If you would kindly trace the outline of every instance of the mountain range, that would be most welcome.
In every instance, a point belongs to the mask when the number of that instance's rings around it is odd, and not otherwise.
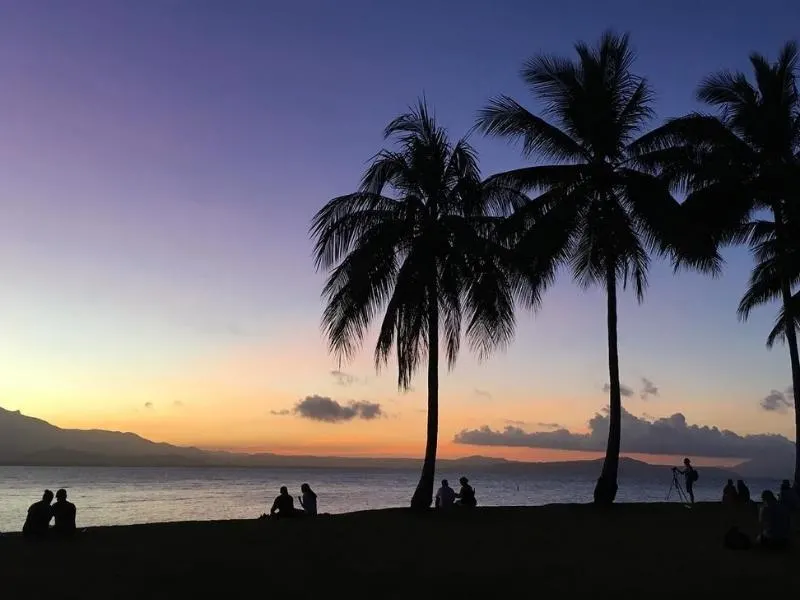
[[[289,456],[266,452],[251,454],[205,450],[150,441],[136,434],[102,430],[62,429],[43,420],[0,408],[0,465],[49,466],[113,466],[256,467],[335,468],[420,468],[420,459],[301,456]],[[595,476],[599,470],[598,460],[584,460],[564,462],[526,462],[478,456],[439,461],[439,465],[515,473],[535,473],[559,475]],[[622,460],[620,471],[624,474],[645,476],[649,471],[658,470],[662,473],[665,467],[627,458]],[[735,470],[743,476],[772,475],[753,460],[737,466]],[[711,478],[736,477],[736,473],[722,469],[704,467],[703,471]]]

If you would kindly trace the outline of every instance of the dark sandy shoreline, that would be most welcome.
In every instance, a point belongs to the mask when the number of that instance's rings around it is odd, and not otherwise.
[[[484,508],[440,514],[415,514],[403,509],[379,510],[293,521],[249,520],[171,523],[89,528],[78,540],[33,543],[16,534],[0,535],[0,577],[4,598],[182,598],[321,597],[440,598],[444,596],[493,598],[508,595],[621,594],[625,597],[665,598],[778,593],[800,589],[799,549],[779,557],[754,551],[734,552],[722,548],[723,532],[734,522],[753,535],[756,531],[755,510],[729,510],[718,504],[701,504],[690,510],[678,504],[627,504],[600,511],[589,505],[558,505],[518,508]]]

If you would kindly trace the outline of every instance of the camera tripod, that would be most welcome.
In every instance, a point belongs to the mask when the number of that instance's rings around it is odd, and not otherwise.
[[[679,472],[673,467],[672,474],[672,480],[665,499],[668,501],[674,490],[680,500],[687,508],[691,508],[688,496],[679,477]]]

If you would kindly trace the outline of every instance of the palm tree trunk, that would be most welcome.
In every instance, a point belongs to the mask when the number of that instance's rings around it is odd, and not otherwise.
[[[436,456],[438,440],[438,364],[439,342],[439,322],[438,305],[435,294],[431,294],[435,300],[429,303],[428,316],[428,398],[427,421],[427,439],[425,455],[420,479],[411,501],[411,509],[424,510],[430,508],[433,498]]]
[[[610,399],[609,406],[609,432],[605,457],[600,477],[597,482],[594,492],[594,501],[596,505],[609,505],[614,502],[618,488],[617,481],[620,448],[621,430],[621,399],[618,350],[617,325],[616,275],[613,266],[608,266],[606,275],[607,295],[607,315]]]
[[[783,276],[782,281],[782,293],[786,328],[785,333],[790,355],[791,370],[792,374],[793,397],[795,412],[795,460],[794,481],[795,489],[800,488],[800,356],[798,352],[798,344],[795,326],[795,320],[791,308],[791,301],[792,295],[789,280]]]

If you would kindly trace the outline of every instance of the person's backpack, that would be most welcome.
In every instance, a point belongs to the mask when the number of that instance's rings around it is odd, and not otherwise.
[[[697,470],[693,468],[690,474],[690,478],[692,482],[696,482],[699,478],[699,474]]]

